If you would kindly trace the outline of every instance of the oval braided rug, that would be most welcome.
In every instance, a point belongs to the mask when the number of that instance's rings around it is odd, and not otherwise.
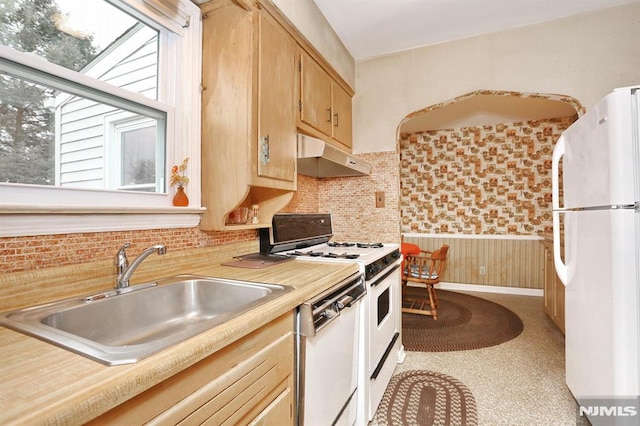
[[[476,403],[472,393],[466,386],[454,378],[446,375],[429,371],[412,370],[398,373],[392,377],[374,418],[374,425],[400,425],[425,426],[429,425],[448,426],[474,426],[478,425]]]
[[[523,324],[520,318],[510,310],[501,305],[485,299],[456,292],[440,290],[436,290],[439,301],[437,321],[430,316],[406,313],[402,314],[402,340],[406,350],[412,351],[437,352],[457,351],[475,349],[498,345],[519,336],[523,329]],[[406,287],[409,296],[415,296],[427,292],[423,289],[414,287]]]

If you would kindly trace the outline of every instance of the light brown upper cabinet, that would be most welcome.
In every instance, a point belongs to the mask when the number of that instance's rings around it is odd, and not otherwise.
[[[352,143],[352,96],[341,86],[311,57],[307,53],[301,52],[299,62],[300,82],[299,125],[302,129],[312,134],[318,131],[324,135],[329,137],[328,141],[351,151]]]
[[[332,117],[333,121],[333,138],[344,145],[350,148],[352,147],[352,97],[340,86],[334,83],[332,86],[332,99],[333,113]]]
[[[258,138],[257,175],[264,178],[268,178],[295,183],[296,175],[296,141],[295,92],[295,46],[293,40],[279,27],[264,16],[259,14],[258,19],[259,28],[258,81]],[[295,185],[290,187],[295,190]]]
[[[206,3],[203,7],[203,97],[202,152],[202,200],[207,210],[201,221],[201,229],[234,229],[270,227],[273,214],[281,209],[290,201],[297,182],[296,149],[296,42],[257,2],[234,2],[221,0]],[[228,225],[229,213],[239,207],[249,207],[259,205],[259,220],[257,224]]]

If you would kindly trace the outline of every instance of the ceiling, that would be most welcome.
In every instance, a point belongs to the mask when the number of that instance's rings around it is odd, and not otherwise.
[[[327,19],[354,58],[360,60],[409,49],[522,26],[549,21],[606,8],[637,2],[639,0],[313,0]]]

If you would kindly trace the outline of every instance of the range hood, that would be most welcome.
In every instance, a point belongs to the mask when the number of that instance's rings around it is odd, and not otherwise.
[[[297,157],[298,173],[309,176],[316,177],[322,177],[356,176],[369,175],[371,172],[371,165],[364,161],[356,158],[350,154],[331,145],[320,139],[312,137],[302,134],[298,134],[298,153]]]

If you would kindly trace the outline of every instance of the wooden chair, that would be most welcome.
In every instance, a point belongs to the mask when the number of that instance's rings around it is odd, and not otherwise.
[[[445,267],[449,245],[444,245],[440,248],[432,252],[428,251],[423,251],[419,254],[407,254],[402,277],[403,303],[402,312],[433,316],[434,320],[437,320],[437,312],[438,300],[434,285],[439,282]],[[406,293],[407,282],[414,282],[425,286],[427,293],[424,297],[409,297]],[[428,302],[430,309],[424,309]]]

